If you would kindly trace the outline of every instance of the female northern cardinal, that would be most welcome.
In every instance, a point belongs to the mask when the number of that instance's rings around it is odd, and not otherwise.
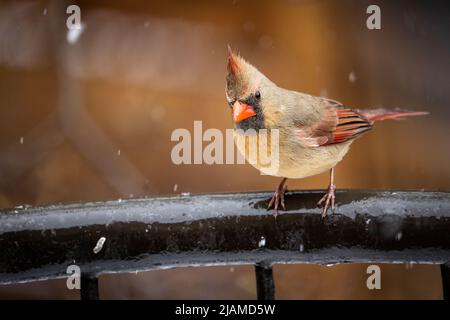
[[[242,133],[245,129],[253,129],[257,131],[261,129],[278,129],[279,135],[279,152],[278,163],[276,171],[266,169],[257,162],[251,164],[263,173],[283,178],[268,205],[269,210],[273,205],[275,217],[278,212],[279,205],[285,210],[284,195],[286,188],[285,183],[288,178],[302,178],[319,174],[330,169],[330,182],[328,190],[318,204],[324,203],[322,217],[326,217],[329,206],[334,211],[335,207],[335,199],[334,168],[342,159],[347,152],[353,140],[372,128],[374,122],[387,119],[398,119],[408,116],[415,116],[429,114],[425,112],[414,112],[396,109],[392,110],[382,109],[357,110],[349,108],[336,101],[280,88],[253,66],[235,53],[228,46],[228,70],[226,92],[227,101],[232,110],[232,117],[236,128],[241,130],[235,130],[235,141],[242,154],[248,159],[248,143],[243,140],[249,138]]]

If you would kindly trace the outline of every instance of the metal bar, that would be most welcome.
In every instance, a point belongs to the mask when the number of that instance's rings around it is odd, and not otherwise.
[[[446,264],[441,264],[440,267],[442,279],[443,295],[443,299],[449,301],[450,301],[450,263],[444,263]]]
[[[254,264],[264,260],[273,263],[306,263],[327,264],[351,262],[356,263],[429,263],[440,264],[450,262],[450,192],[402,192],[343,190],[336,193],[337,213],[321,221],[321,209],[316,206],[324,191],[303,191],[289,192],[285,198],[288,211],[282,213],[275,219],[266,206],[273,193],[245,193],[165,197],[63,205],[34,208],[16,208],[0,211],[0,283],[9,283],[67,276],[66,268],[74,263],[84,272],[97,275],[112,272],[133,272],[172,267],[208,265]]]
[[[272,265],[265,262],[261,262],[256,264],[255,265],[256,284],[257,292],[257,300],[275,300],[275,289],[273,275]]]
[[[80,296],[81,300],[98,300],[99,298],[98,279],[95,275],[87,273],[82,273],[81,275],[81,279]]]

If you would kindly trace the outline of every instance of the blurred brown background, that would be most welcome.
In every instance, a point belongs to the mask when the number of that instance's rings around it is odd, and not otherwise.
[[[279,179],[261,175],[249,165],[173,165],[170,156],[172,131],[177,128],[193,129],[193,120],[203,120],[203,128],[231,129],[230,111],[225,101],[226,44],[230,44],[280,86],[316,95],[326,96],[358,108],[385,106],[431,111],[431,115],[402,122],[384,122],[354,144],[352,150],[337,168],[337,188],[415,189],[448,190],[450,186],[449,94],[450,70],[450,12],[444,2],[402,1],[376,1],[381,9],[382,30],[368,30],[366,9],[373,1],[326,0],[282,1],[110,1],[75,1],[81,8],[82,32],[67,32],[65,8],[74,2],[52,1],[2,1],[0,5],[0,207],[98,200],[191,192],[196,193],[274,189]],[[382,265],[382,290],[369,291],[366,287],[366,265],[312,266],[276,266],[277,298],[305,299],[386,298],[441,299],[439,267],[411,265]],[[253,268],[245,266],[166,270],[139,274],[102,276],[100,282],[101,298],[255,298]],[[78,293],[66,289],[64,279],[0,287],[0,298],[78,298]],[[316,177],[288,182],[290,189],[326,188],[327,173]]]

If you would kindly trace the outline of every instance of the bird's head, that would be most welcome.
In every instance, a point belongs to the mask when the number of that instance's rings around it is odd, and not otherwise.
[[[260,72],[253,66],[228,47],[228,73],[226,79],[226,98],[228,103],[232,110],[232,118],[237,128],[244,129],[260,129],[265,128],[264,123],[264,107],[265,93],[267,93],[269,85],[274,85]]]

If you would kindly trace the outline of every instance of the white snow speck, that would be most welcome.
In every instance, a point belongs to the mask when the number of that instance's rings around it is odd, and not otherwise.
[[[398,242],[399,241],[402,239],[402,232],[400,231],[396,234],[395,238]]]
[[[121,155],[121,151],[122,150],[118,149],[117,154],[119,157]]]
[[[258,246],[259,248],[264,247],[265,247],[266,243],[266,239],[262,236],[258,244]]]
[[[320,98],[321,97],[327,98],[328,96],[328,92],[326,88],[321,88],[319,94]]]
[[[24,137],[21,137],[20,140],[20,144],[23,144],[24,142]]]
[[[299,248],[300,252],[304,252],[304,246],[302,243]]]
[[[264,35],[260,37],[259,42],[259,46],[264,49],[267,49],[273,46],[273,40],[270,36],[266,35]]]
[[[348,78],[348,79],[350,83],[354,83],[357,79],[357,78],[354,72],[353,71],[349,73]]]
[[[175,184],[173,188],[173,191],[176,192],[178,188],[178,184]]]
[[[106,240],[106,238],[105,237],[101,237],[98,241],[96,245],[93,249],[94,254],[96,254],[100,252],[101,251]]]
[[[46,16],[48,11],[47,8],[44,8],[43,13],[44,16]]]
[[[85,25],[81,24],[80,28],[78,28],[68,29],[66,37],[67,42],[70,44],[75,44],[78,40],[80,36],[84,30],[84,26]]]
[[[159,122],[163,120],[166,114],[166,110],[163,106],[157,105],[150,110],[150,117],[152,121]]]
[[[184,192],[180,194],[183,196],[190,196],[190,192]]]

